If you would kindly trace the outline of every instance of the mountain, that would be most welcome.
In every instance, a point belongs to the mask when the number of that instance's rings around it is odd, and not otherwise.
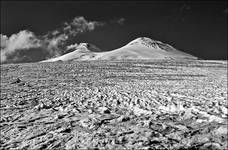
[[[96,53],[101,53],[101,50],[99,48],[92,44],[86,43],[79,43],[81,44],[76,44],[68,46],[67,49],[68,51],[72,51],[73,52],[70,52],[61,56],[42,61],[40,62],[48,62],[63,61],[67,61],[75,59],[82,60],[88,60],[93,59],[96,55]],[[72,49],[76,49],[73,51],[72,50]]]
[[[126,45],[118,49],[100,54],[99,59],[111,60],[128,59],[186,59],[184,58],[191,59],[196,59],[196,57],[178,50],[167,44],[163,43],[159,41],[153,40],[149,38],[144,37],[140,37],[132,41]]]
[[[153,40],[149,38],[145,37],[141,37],[132,41],[126,45],[120,48],[113,50],[105,52],[103,52],[98,48],[92,44],[84,43],[69,46],[68,48],[74,48],[75,50],[62,56],[43,61],[41,62],[67,61],[72,60],[111,60],[142,59],[196,59],[198,58],[184,52],[178,50],[171,46],[171,45],[163,43],[159,41]]]

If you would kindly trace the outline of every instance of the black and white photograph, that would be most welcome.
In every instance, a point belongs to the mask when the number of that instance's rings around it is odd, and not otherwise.
[[[222,0],[122,0],[87,0],[83,1],[65,0],[7,0],[1,0],[0,83],[0,150],[161,150],[228,150],[228,90],[227,33],[228,0]]]

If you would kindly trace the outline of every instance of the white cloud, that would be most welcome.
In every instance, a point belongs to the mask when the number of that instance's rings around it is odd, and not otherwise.
[[[121,18],[117,20],[117,23],[121,25],[123,25],[125,20],[125,18]]]
[[[60,33],[58,30],[54,30],[52,33],[53,36],[55,36]]]
[[[13,53],[18,50],[22,49],[27,50],[25,49],[36,48],[41,47],[41,41],[37,38],[33,32],[25,30],[23,30],[16,34],[14,34],[9,37],[6,36],[1,34],[1,63],[5,62],[7,59],[8,55],[12,54]]]
[[[68,38],[68,36],[64,34],[60,34],[60,35],[49,39],[47,38],[44,40],[46,44],[45,46],[46,48],[47,53],[48,51],[49,57],[54,57],[58,56],[62,54],[60,48],[63,44],[64,45],[65,42]]]
[[[78,44],[77,43],[67,46],[67,50],[74,49],[78,47]]]
[[[5,35],[0,34],[1,40],[1,46],[0,44],[2,50],[4,48],[7,46],[8,42],[8,37]]]
[[[91,31],[95,29],[95,28],[100,26],[104,26],[105,24],[104,22],[94,21],[88,21],[82,16],[78,17],[75,17],[70,23],[66,22],[64,24],[63,30],[65,34],[67,34],[71,36],[75,36],[80,33],[86,32],[87,31]]]

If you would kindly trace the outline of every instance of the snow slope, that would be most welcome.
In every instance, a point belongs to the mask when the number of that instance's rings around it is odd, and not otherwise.
[[[73,48],[77,49],[73,51],[64,55],[54,58],[52,58],[47,60],[41,61],[44,62],[48,62],[63,61],[67,61],[75,59],[84,60],[88,60],[93,59],[94,56],[96,56],[96,52],[94,51],[99,51],[96,47],[91,44],[85,43],[81,43],[78,45],[72,45],[68,47]],[[95,49],[93,48],[95,47]]]
[[[105,52],[101,52],[93,51],[89,45],[88,43],[82,43],[77,46],[75,51],[69,53],[59,57],[43,61],[42,62],[64,61],[75,60],[113,60],[134,59],[197,59],[197,58],[191,55],[178,50],[171,46],[167,44],[163,43],[159,41],[153,40],[149,38],[144,37],[140,37],[132,41],[126,45],[120,48],[111,51]]]

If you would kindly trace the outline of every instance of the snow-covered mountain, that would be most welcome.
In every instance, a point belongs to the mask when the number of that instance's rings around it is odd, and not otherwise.
[[[67,47],[75,50],[71,52],[61,56],[43,61],[42,62],[66,61],[73,60],[111,60],[140,59],[196,59],[198,58],[191,55],[178,50],[171,46],[171,45],[163,43],[159,41],[153,40],[149,38],[145,37],[141,37],[132,41],[126,45],[120,48],[113,50],[105,52],[103,52],[98,48],[95,46],[91,44],[86,43],[82,43],[78,45],[77,44],[69,46]]]
[[[67,61],[75,59],[82,60],[88,60],[92,59],[97,55],[95,54],[101,51],[99,48],[92,44],[86,43],[79,43],[81,44],[76,44],[68,46],[67,48],[68,52],[70,49],[72,52],[70,52],[61,56],[42,61],[40,62],[48,62],[63,61]],[[72,50],[73,48],[73,51]]]

